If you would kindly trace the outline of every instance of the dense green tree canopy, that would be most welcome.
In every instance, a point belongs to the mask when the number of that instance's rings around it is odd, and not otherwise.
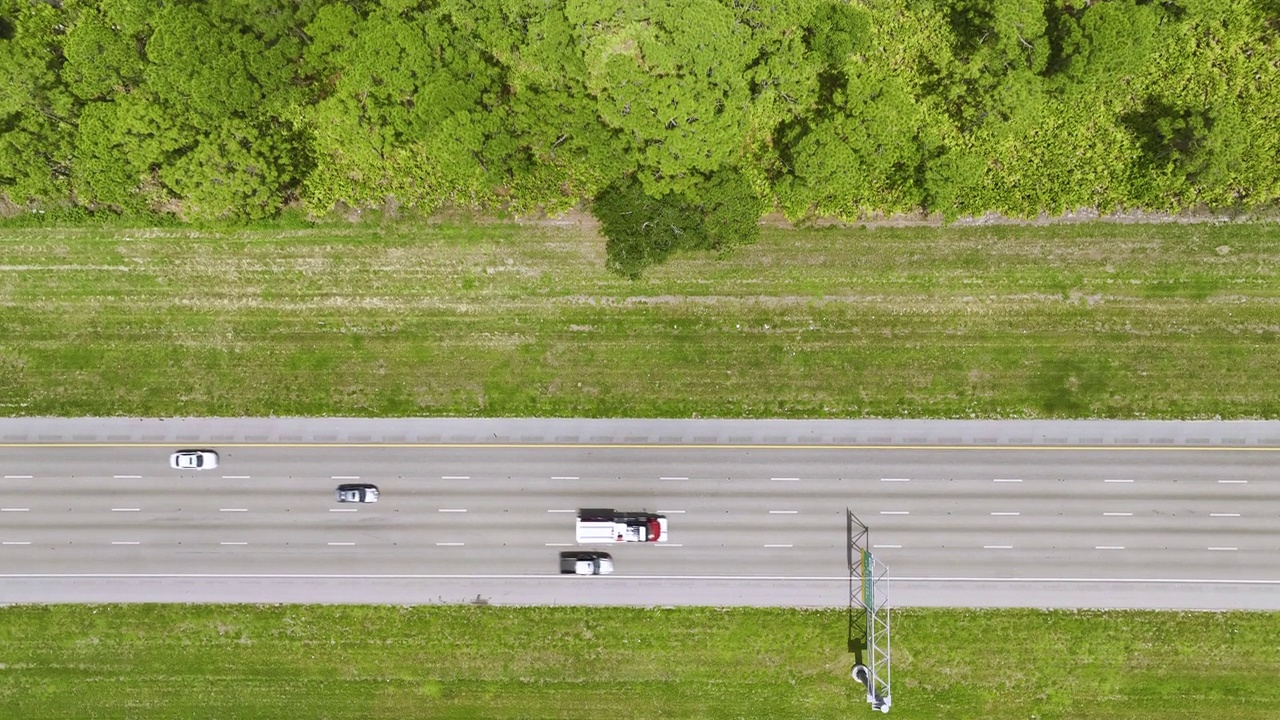
[[[0,197],[17,206],[77,205],[95,212],[172,212],[184,218],[264,218],[295,202],[320,215],[339,207],[413,206],[427,212],[446,204],[483,208],[562,210],[582,202],[695,219],[699,229],[678,242],[653,237],[655,256],[684,247],[727,247],[750,239],[751,216],[776,207],[794,219],[825,215],[851,219],[882,212],[1031,215],[1077,208],[1256,208],[1280,200],[1280,4],[1272,0],[1041,0],[197,0],[175,3],[158,0],[0,0]]]

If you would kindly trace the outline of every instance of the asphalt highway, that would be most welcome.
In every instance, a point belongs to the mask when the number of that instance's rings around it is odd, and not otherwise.
[[[80,440],[47,434],[15,442],[10,419],[0,457],[0,602],[59,601],[465,602],[549,604],[723,604],[839,606],[848,602],[846,507],[871,529],[866,543],[890,571],[890,604],[1093,607],[1280,608],[1280,448],[1261,443],[1225,444],[1035,442],[800,443],[732,440],[646,442],[526,440],[451,442],[220,440],[205,432],[161,439]],[[670,541],[662,544],[604,546],[618,566],[614,577],[559,577],[557,551],[574,548],[574,510],[601,506],[662,512],[669,517]],[[212,447],[221,453],[221,467],[202,472],[169,470],[168,453],[183,447]],[[378,484],[383,496],[376,505],[337,504],[333,486],[356,481]]]

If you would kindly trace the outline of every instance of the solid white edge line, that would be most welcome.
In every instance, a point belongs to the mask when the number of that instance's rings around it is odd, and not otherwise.
[[[798,511],[794,510],[771,510],[767,512],[770,514],[798,514]]]
[[[441,480],[468,480],[472,478],[469,476],[441,476]]]
[[[550,574],[493,574],[489,575],[435,574],[290,574],[210,573],[0,573],[2,579],[254,579],[378,580],[449,579],[545,580]],[[1280,579],[1257,580],[1245,579],[1238,580],[1193,578],[1183,579],[1155,578],[1023,577],[1015,578],[983,577],[941,577],[905,576],[892,578],[895,583],[911,582],[922,583],[1004,583],[1008,584],[1049,583],[1201,585],[1244,585],[1280,587]],[[639,575],[630,577],[639,580],[670,581],[815,581],[848,584],[848,574],[834,576],[694,575]]]
[[[30,475],[5,475],[3,479],[31,479],[34,477]]]
[[[1105,516],[1131,516],[1134,514],[1131,512],[1103,512],[1102,515]]]
[[[993,516],[1020,516],[1020,512],[991,512],[990,514]]]
[[[1210,517],[1239,517],[1242,516],[1238,513],[1210,513]]]

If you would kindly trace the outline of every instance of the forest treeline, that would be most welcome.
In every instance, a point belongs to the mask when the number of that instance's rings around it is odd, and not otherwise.
[[[611,258],[624,265],[684,246],[723,247],[749,238],[759,213],[776,207],[794,219],[927,210],[953,217],[994,212],[1022,216],[1081,208],[1171,210],[1193,207],[1248,209],[1274,204],[1280,191],[1280,0],[434,0],[0,0],[0,193],[15,207],[73,206],[94,212],[256,220],[296,204],[319,216],[340,208],[410,206],[429,213],[446,204],[513,211],[559,211],[589,199],[605,227],[640,239]]]

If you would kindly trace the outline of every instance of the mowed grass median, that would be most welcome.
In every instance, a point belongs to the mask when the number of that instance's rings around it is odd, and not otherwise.
[[[859,687],[848,676],[853,660],[846,647],[846,615],[841,611],[577,608],[136,605],[132,606],[17,606],[0,609],[0,717],[17,719],[116,718],[354,719],[457,718],[823,718],[873,716]],[[1117,719],[1228,717],[1234,720],[1274,720],[1280,712],[1280,616],[1260,613],[1205,613],[915,610],[894,614],[893,716],[902,718]]]
[[[686,254],[632,282],[604,270],[604,240],[589,229],[498,224],[401,224],[250,231],[96,227],[0,228],[0,413],[11,415],[249,416],[253,415],[688,417],[967,417],[1280,418],[1280,224],[1254,224],[764,230],[761,242],[725,258]]]

